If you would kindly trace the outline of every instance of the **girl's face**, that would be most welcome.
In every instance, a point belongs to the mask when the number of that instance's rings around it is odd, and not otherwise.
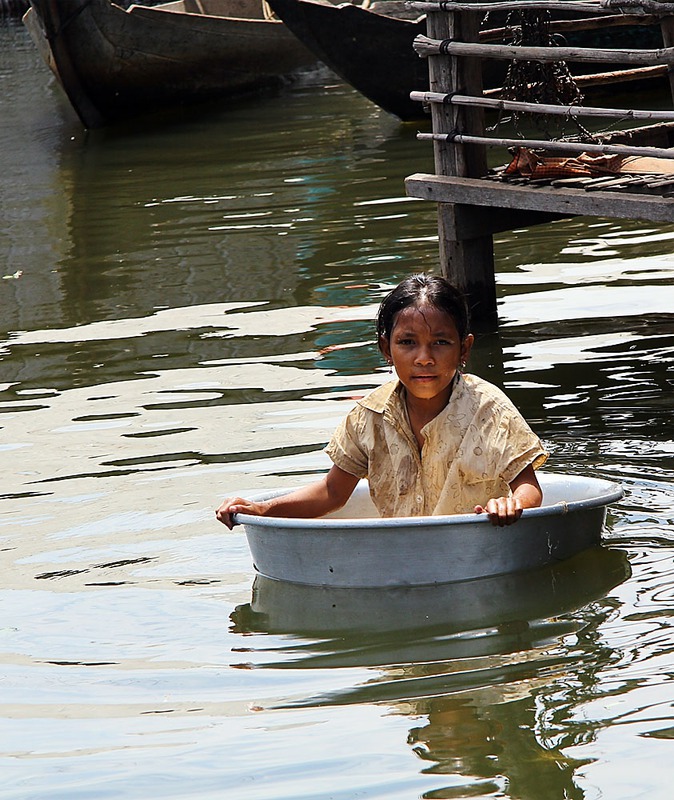
[[[462,362],[467,360],[473,341],[473,336],[469,335],[461,341],[454,319],[447,313],[431,305],[407,306],[397,314],[389,340],[382,338],[380,342],[382,353],[394,366],[400,380],[413,398],[424,401],[448,402],[451,389],[451,384]]]

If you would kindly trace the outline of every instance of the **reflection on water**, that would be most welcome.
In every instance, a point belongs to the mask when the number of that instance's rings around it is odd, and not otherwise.
[[[370,668],[362,684],[288,702],[280,707],[326,707],[345,704],[386,703],[389,712],[425,722],[411,727],[406,741],[425,764],[423,772],[452,778],[445,790],[436,790],[427,797],[451,797],[507,791],[518,797],[536,797],[541,786],[552,797],[583,797],[573,778],[581,762],[565,756],[555,738],[554,723],[539,710],[552,701],[579,704],[594,694],[598,671],[615,657],[610,647],[599,642],[597,631],[616,608],[603,596],[630,575],[625,552],[598,548],[562,563],[522,575],[509,575],[436,587],[365,590],[341,590],[285,584],[256,576],[251,603],[237,607],[231,617],[238,632],[290,633],[319,639],[305,643],[290,639],[275,647],[262,643],[260,648],[245,648],[248,668],[303,670]],[[560,642],[573,640],[574,646],[560,647]]]
[[[253,585],[252,602],[236,609],[232,617],[239,630],[343,636],[363,635],[368,643],[375,634],[417,637],[427,629],[428,635],[457,633],[482,626],[496,627],[515,621],[528,620],[536,615],[552,617],[570,609],[575,609],[604,594],[627,577],[629,570],[624,551],[603,548],[589,549],[578,556],[526,573],[526,581],[519,572],[431,586],[397,587],[382,589],[352,589],[294,584],[256,575]]]
[[[501,328],[478,339],[469,369],[505,387],[550,448],[555,471],[594,474],[624,483],[626,496],[610,510],[605,547],[546,571],[460,586],[376,594],[297,589],[255,578],[244,536],[215,525],[212,509],[224,494],[290,485],[326,468],[321,448],[354,399],[388,378],[375,345],[371,319],[383,293],[408,272],[435,267],[437,253],[435,210],[404,196],[403,176],[431,167],[431,153],[414,135],[327,74],[225,113],[217,108],[91,134],[81,131],[20,25],[0,26],[0,194],[4,222],[0,235],[0,416],[2,589],[0,593],[0,712],[3,729],[1,798],[60,797],[239,796],[269,800],[506,796],[531,799],[669,797],[673,601],[671,379],[673,294],[672,227],[580,218],[498,236],[496,244]]]

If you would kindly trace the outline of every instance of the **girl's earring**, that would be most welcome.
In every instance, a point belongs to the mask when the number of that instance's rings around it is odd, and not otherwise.
[[[388,370],[389,374],[392,374],[393,370],[393,364],[392,360],[389,360],[388,362],[389,368]]]
[[[466,361],[464,360],[463,359],[460,363],[460,370],[463,371],[465,370],[466,365]]]

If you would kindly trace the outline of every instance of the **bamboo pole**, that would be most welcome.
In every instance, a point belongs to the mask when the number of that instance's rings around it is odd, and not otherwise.
[[[589,63],[623,63],[641,65],[674,64],[674,47],[670,47],[651,50],[599,49],[568,47],[540,47],[487,44],[454,41],[450,39],[438,40],[419,34],[414,40],[413,46],[419,56],[444,55],[463,57],[473,57],[522,61],[536,61],[547,62],[570,61]]]
[[[567,32],[577,32],[601,29],[609,27],[624,27],[629,26],[642,27],[653,26],[659,23],[659,18],[653,15],[631,14],[620,14],[604,17],[594,17],[574,20],[570,19],[549,21],[547,28],[550,33]],[[513,28],[500,27],[482,30],[479,37],[481,42],[495,41],[502,42],[504,35]]]
[[[450,0],[438,0],[434,2],[414,1],[406,3],[412,9],[422,12],[442,11],[453,12],[470,12],[481,13],[497,11],[510,11],[545,10],[595,14],[608,14],[627,9],[638,9],[640,13],[648,13],[659,17],[674,15],[674,3],[660,2],[656,0],[600,0],[596,2],[585,0],[511,0],[503,2],[454,2]]]
[[[668,69],[666,65],[657,66],[590,74],[574,76],[574,80],[579,88],[608,85],[667,77]],[[489,97],[497,97],[503,92],[503,86],[484,90],[483,95]]]
[[[653,15],[639,14],[616,14],[609,17],[587,17],[583,19],[562,19],[554,20],[548,23],[548,30],[552,33],[576,33],[580,31],[594,31],[606,28],[637,27],[647,27],[658,24],[659,18]],[[488,28],[480,32],[480,42],[502,42],[504,36],[513,28]]]
[[[664,77],[667,73],[667,65],[657,65],[655,66],[583,75],[578,75],[574,76],[574,80],[579,87],[600,85],[641,80],[658,77]]]
[[[459,94],[414,91],[409,94],[411,99],[422,103],[451,104],[466,106],[488,108],[526,113],[536,113],[569,117],[593,117],[674,121],[674,110],[644,110],[609,108],[585,106],[544,104],[493,98],[470,96]]]
[[[426,0],[413,0],[407,4],[410,8],[420,12],[426,13],[434,11],[461,12],[477,12],[481,13],[497,11],[530,10],[554,10],[590,14],[604,14],[613,13],[612,10],[602,8],[599,2],[592,2],[576,0],[517,0],[501,2],[457,2],[450,0],[438,0],[434,2]]]
[[[428,140],[443,141],[461,144],[479,144],[490,146],[512,147],[563,152],[609,154],[674,159],[674,148],[632,147],[623,145],[595,144],[578,142],[514,139],[476,136],[460,134],[418,133],[416,137],[420,140]]]

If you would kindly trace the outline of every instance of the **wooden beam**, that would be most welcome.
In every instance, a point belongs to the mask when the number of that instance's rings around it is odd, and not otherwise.
[[[534,186],[527,186],[498,183],[485,179],[475,179],[424,174],[413,174],[405,180],[406,191],[409,196],[441,203],[459,203],[467,205],[529,210],[573,216],[580,215],[630,219],[641,219],[658,222],[674,222],[674,200],[659,196],[597,191],[589,193],[580,190]]]

